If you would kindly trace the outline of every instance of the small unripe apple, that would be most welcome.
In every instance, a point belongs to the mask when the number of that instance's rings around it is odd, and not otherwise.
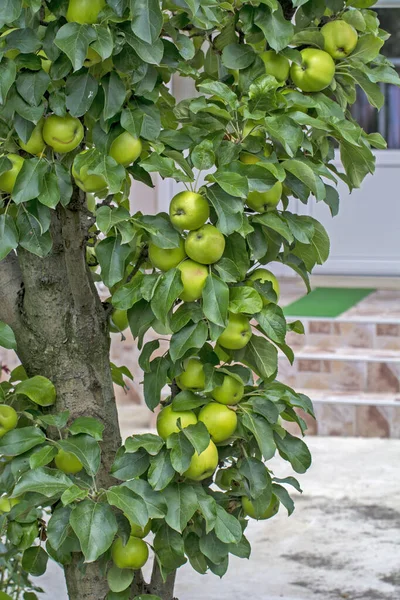
[[[14,408],[10,406],[5,404],[0,404],[0,438],[4,436],[8,431],[10,431],[16,427],[18,422],[18,415]]]
[[[215,388],[211,393],[212,397],[218,402],[225,405],[235,405],[239,403],[243,396],[244,392],[244,384],[233,377],[229,375],[225,375],[223,381],[222,385]]]
[[[82,166],[78,172],[75,166],[75,161],[72,167],[72,174],[78,187],[87,193],[97,193],[103,191],[108,187],[106,181],[102,175],[92,174],[88,174],[89,166]],[[87,149],[78,155],[79,156],[87,153]]]
[[[55,463],[58,469],[67,474],[75,474],[79,472],[84,468],[80,460],[72,453],[60,449],[57,454],[55,458]]]
[[[184,362],[184,370],[176,379],[177,384],[181,390],[186,390],[199,391],[204,389],[205,385],[205,375],[202,363],[200,359],[196,358],[190,358]]]
[[[97,22],[100,11],[104,8],[106,4],[105,0],[70,0],[66,17],[68,22],[75,22],[81,24],[93,24]]]
[[[280,503],[278,498],[273,494],[272,495],[271,502],[267,508],[259,515],[256,510],[252,501],[246,497],[242,497],[242,506],[244,511],[246,515],[254,519],[261,520],[265,520],[270,518],[274,516],[279,511]]]
[[[7,193],[11,194],[14,188],[17,177],[24,163],[24,159],[20,156],[16,154],[9,154],[5,156],[11,161],[12,165],[11,169],[3,173],[0,177],[0,190]]]
[[[10,498],[6,495],[4,495],[0,497],[0,514],[7,513],[9,513],[13,507],[20,503],[20,499],[18,498]]]
[[[270,271],[266,269],[262,268],[258,268],[252,273],[246,283],[246,285],[252,285],[252,283],[250,282],[259,281],[262,283],[267,282],[271,282],[273,289],[277,296],[278,301],[280,294],[280,287],[279,282],[275,275]],[[263,304],[266,305],[271,303],[267,298],[263,297]]]
[[[110,148],[109,155],[118,163],[126,167],[133,163],[140,155],[142,151],[142,144],[140,139],[134,137],[126,131],[125,131],[113,140]]]
[[[89,47],[88,50],[86,58],[84,62],[84,66],[88,68],[89,68],[94,65],[99,63],[103,60],[99,53],[96,51],[91,47]]]
[[[183,290],[180,295],[180,299],[186,302],[192,302],[200,298],[208,276],[208,271],[207,267],[191,260],[185,260],[179,264],[177,268],[181,271],[181,279],[183,286]]]
[[[173,411],[172,405],[168,405],[159,412],[157,419],[157,431],[160,437],[165,440],[173,433],[178,433],[180,430],[178,426],[178,420],[180,419],[181,429],[197,423],[197,417],[193,411]]]
[[[109,328],[110,332],[115,333],[120,333],[126,330],[129,326],[129,322],[127,312],[127,310],[115,309],[111,315],[109,322]]]
[[[353,52],[358,42],[358,34],[354,27],[345,21],[339,19],[327,23],[321,28],[321,32],[324,38],[324,50],[330,54],[334,59],[339,60],[347,57]]]
[[[207,428],[214,443],[220,443],[225,441],[231,437],[237,428],[237,416],[235,411],[217,402],[211,402],[203,407],[200,411],[198,418],[198,420],[204,423]]]
[[[288,59],[272,50],[269,50],[262,53],[260,57],[264,62],[266,74],[274,76],[277,80],[283,84],[287,79],[289,75],[290,68],[290,64]]]
[[[218,451],[214,443],[210,440],[209,446],[201,453],[199,455],[196,451],[192,457],[189,468],[184,472],[184,476],[194,481],[201,481],[212,476],[218,464],[219,459],[218,455]]]
[[[218,339],[218,344],[229,350],[238,350],[246,346],[252,336],[252,332],[249,320],[245,315],[230,313],[227,326]]]
[[[263,192],[255,191],[249,192],[246,203],[249,207],[258,212],[263,213],[269,211],[274,210],[279,203],[282,195],[282,183],[278,181],[273,185],[271,189]]]
[[[143,538],[147,536],[151,529],[152,522],[151,519],[148,522],[145,527],[141,527],[128,519],[130,521],[131,531],[131,536],[138,538]]]
[[[147,544],[141,539],[136,537],[131,536],[125,546],[121,538],[117,538],[115,542],[113,543],[111,551],[112,559],[116,566],[121,569],[131,569],[136,570],[142,568],[148,560],[149,552]]]
[[[152,241],[149,245],[148,252],[150,261],[154,267],[164,271],[174,268],[186,258],[186,254],[183,240],[181,239],[177,248],[166,249],[156,246]]]
[[[169,212],[172,224],[177,228],[183,230],[195,230],[201,227],[209,219],[210,208],[208,202],[205,197],[197,193],[189,191],[184,191],[175,195],[171,200]]]
[[[84,129],[82,124],[79,119],[68,114],[63,117],[56,115],[50,115],[45,121],[43,128],[43,135],[44,141],[58,153],[67,153],[75,149],[80,143],[84,136]]]
[[[194,231],[191,231],[187,237],[185,243],[185,249],[188,256],[193,260],[202,264],[212,264],[220,260],[224,252],[225,246],[225,239],[222,233],[214,226],[209,223]]]
[[[40,156],[45,149],[46,145],[44,141],[42,133],[44,124],[44,119],[41,119],[38,123],[33,130],[29,140],[25,143],[20,139],[18,140],[21,148],[25,151],[33,155],[38,155]]]

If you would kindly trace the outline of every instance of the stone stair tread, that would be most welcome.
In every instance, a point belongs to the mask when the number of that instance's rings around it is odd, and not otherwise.
[[[400,363],[400,350],[347,347],[330,348],[324,349],[319,347],[306,345],[298,349],[294,348],[295,356],[296,360],[306,359],[307,360],[323,360],[376,362],[386,362]]]
[[[331,391],[324,389],[298,389],[297,387],[296,392],[302,393],[308,396],[313,402],[320,403],[339,404],[362,405],[396,406],[400,407],[400,394],[367,392],[361,392],[355,391],[352,393],[348,391]]]

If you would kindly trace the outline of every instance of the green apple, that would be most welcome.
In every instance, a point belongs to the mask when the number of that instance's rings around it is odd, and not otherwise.
[[[101,62],[102,58],[98,52],[96,51],[91,47],[89,47],[88,50],[84,64],[85,67],[89,68]]]
[[[79,472],[84,468],[80,460],[72,453],[60,449],[57,454],[55,458],[55,463],[58,469],[67,474],[75,474]]]
[[[148,522],[144,528],[143,528],[136,524],[130,521],[128,517],[128,519],[130,522],[131,528],[131,536],[135,537],[136,538],[143,538],[147,536],[151,529],[152,523],[151,518]]]
[[[41,60],[42,69],[47,73],[49,73],[52,63],[52,61],[48,59],[47,55],[46,54],[43,50],[41,50],[38,52],[38,56],[42,59]]]
[[[203,264],[212,264],[220,260],[225,250],[225,239],[222,233],[214,226],[210,224],[205,224],[200,228],[189,233],[185,242],[185,249],[188,256],[196,262]]]
[[[116,539],[112,546],[111,553],[114,564],[121,569],[131,569],[136,570],[142,568],[148,560],[149,552],[147,544],[141,539],[136,537],[131,536],[125,545],[120,537]]]
[[[262,53],[259,57],[264,61],[266,74],[271,75],[276,78],[280,82],[285,82],[289,76],[290,66],[289,60],[285,57],[277,53],[273,50],[269,50]]]
[[[358,34],[354,27],[349,24],[346,21],[338,19],[327,23],[321,28],[321,32],[324,38],[324,50],[329,53],[333,59],[338,60],[345,58],[353,52],[358,42]]]
[[[198,422],[203,422],[207,428],[214,443],[220,443],[225,441],[231,437],[237,428],[237,416],[235,411],[217,402],[211,402],[203,407],[200,411],[198,418]]]
[[[44,141],[58,153],[67,153],[75,149],[81,142],[84,136],[84,129],[82,124],[79,119],[68,114],[63,117],[56,115],[49,116],[45,121],[43,128],[43,135]]]
[[[92,174],[88,174],[89,166],[82,166],[78,172],[75,166],[75,161],[72,167],[72,174],[78,187],[87,193],[97,193],[103,191],[108,187],[106,181],[102,175]],[[81,153],[77,156],[80,156],[87,153],[87,149]]]
[[[242,382],[229,375],[224,375],[224,377],[222,385],[215,388],[211,393],[212,398],[221,404],[226,405],[235,405],[239,403],[242,398],[244,394],[244,386]]]
[[[127,310],[115,309],[111,315],[109,321],[109,328],[110,332],[115,333],[120,333],[126,330],[129,326],[129,322],[127,312]]]
[[[178,266],[186,257],[186,255],[183,238],[181,239],[177,248],[167,249],[161,248],[150,242],[148,249],[148,253],[150,261],[154,267],[159,269],[163,272]]]
[[[100,11],[106,6],[106,0],[70,0],[66,17],[68,22],[75,22],[81,24],[93,24],[97,22]]]
[[[4,404],[0,404],[0,438],[4,436],[7,432],[13,430],[17,425],[18,419],[18,415],[14,408],[8,405]]]
[[[335,64],[330,54],[322,50],[313,48],[306,48],[301,51],[302,64],[300,65],[293,63],[290,70],[290,74],[293,82],[300,89],[305,92],[317,92],[321,91],[330,85],[335,75]]]
[[[125,131],[113,140],[110,148],[109,155],[118,163],[126,167],[133,163],[140,155],[142,151],[142,143],[140,139],[134,137],[126,131]]]
[[[9,513],[14,506],[20,503],[20,499],[16,498],[10,498],[6,495],[4,495],[0,497],[0,514],[7,513]]]
[[[179,264],[177,268],[181,271],[181,279],[183,286],[183,290],[180,295],[180,299],[186,302],[192,302],[200,298],[208,276],[208,269],[203,265],[191,260],[185,260]]]
[[[12,165],[11,169],[3,173],[0,177],[0,191],[2,191],[11,194],[14,188],[17,177],[24,163],[24,159],[20,156],[16,154],[9,154],[5,156],[11,161]]]
[[[199,391],[204,389],[205,385],[205,375],[202,363],[200,359],[196,358],[190,358],[184,361],[184,370],[176,379],[177,384],[181,390],[186,390]]]
[[[40,156],[46,148],[42,133],[44,124],[44,119],[41,119],[38,123],[33,130],[29,139],[25,144],[20,138],[18,141],[21,148],[22,149],[30,154]]]
[[[265,520],[270,518],[274,516],[279,511],[280,503],[278,498],[272,493],[272,498],[270,503],[268,507],[261,514],[257,512],[252,501],[246,497],[242,497],[242,506],[244,511],[246,515],[254,519],[261,520]]]
[[[279,181],[274,184],[270,190],[262,192],[257,191],[253,191],[249,192],[247,199],[247,205],[254,210],[258,212],[263,213],[269,211],[274,210],[279,203],[282,195],[282,185]]]
[[[219,345],[229,350],[238,350],[246,346],[252,336],[252,332],[249,320],[245,315],[230,313],[227,326],[217,340]]]
[[[195,230],[201,227],[208,220],[210,211],[209,204],[205,197],[197,193],[189,191],[184,191],[175,195],[172,199],[170,204],[169,213],[172,224],[177,228],[183,230]]]
[[[251,282],[258,281],[262,283],[267,282],[271,282],[273,289],[277,296],[277,300],[279,300],[280,292],[280,287],[279,282],[274,274],[270,271],[264,268],[258,268],[252,273],[246,283],[248,285],[252,285]],[[270,301],[266,298],[263,297],[263,304],[265,305],[270,304]]]
[[[209,446],[201,453],[199,455],[196,451],[192,457],[189,468],[182,474],[186,477],[194,481],[201,481],[212,476],[218,464],[219,460],[218,451],[214,443],[210,440]]]
[[[178,433],[180,430],[178,426],[178,420],[180,419],[181,429],[197,423],[197,417],[193,411],[173,411],[172,405],[168,405],[159,412],[157,419],[157,424],[156,424],[158,435],[165,440],[173,433]]]
[[[240,161],[245,164],[256,164],[260,162],[260,158],[256,155],[244,151],[240,153],[239,158]]]

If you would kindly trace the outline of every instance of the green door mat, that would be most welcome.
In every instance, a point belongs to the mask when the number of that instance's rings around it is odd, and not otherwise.
[[[335,318],[348,310],[374,291],[376,289],[354,288],[326,288],[316,288],[310,293],[290,304],[283,309],[285,316]]]

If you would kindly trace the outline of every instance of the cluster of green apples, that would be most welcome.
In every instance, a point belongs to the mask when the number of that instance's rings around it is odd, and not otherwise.
[[[118,537],[112,545],[111,552],[113,562],[118,568],[136,570],[142,568],[148,560],[149,552],[147,544],[142,540],[150,533],[152,523],[150,519],[144,528],[141,527],[131,521],[127,517],[130,522],[131,529],[130,536],[125,545],[122,539]]]
[[[6,404],[0,404],[0,439],[8,432],[16,428],[18,421],[18,415],[14,408]]]
[[[354,27],[342,19],[328,21],[320,30],[324,41],[324,49],[308,47],[301,50],[302,64],[294,63],[290,64],[289,60],[284,56],[277,54],[271,49],[261,54],[265,65],[266,73],[272,75],[284,86],[289,76],[297,88],[305,92],[320,92],[331,84],[335,74],[335,60],[343,60],[354,51],[358,41],[358,34]]]

